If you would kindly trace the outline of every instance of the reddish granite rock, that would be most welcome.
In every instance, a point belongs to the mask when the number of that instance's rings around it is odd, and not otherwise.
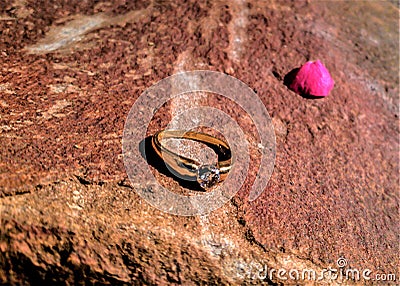
[[[398,7],[390,2],[260,1],[94,1],[38,2],[29,0],[8,2],[0,7],[0,194],[0,284],[154,284],[267,284],[287,282],[274,275],[260,278],[259,268],[267,265],[269,269],[311,269],[319,274],[323,269],[337,267],[336,262],[341,256],[348,261],[346,269],[371,269],[373,275],[380,273],[398,273],[399,194],[398,89]],[[149,127],[149,134],[166,126],[171,118],[186,107],[204,104],[219,107],[237,121],[248,137],[251,159],[249,174],[242,188],[232,201],[206,217],[181,217],[165,214],[152,207],[136,194],[127,179],[122,160],[121,141],[124,123],[131,106],[143,91],[156,82],[176,72],[194,69],[218,70],[237,77],[255,90],[269,111],[276,131],[277,151],[275,170],[265,191],[257,200],[248,203],[248,195],[257,171],[256,163],[262,152],[251,118],[232,102],[218,96],[200,96],[194,100],[178,98],[160,108]],[[329,68],[337,84],[331,95],[322,101],[311,101],[292,96],[282,81],[291,68],[315,58],[321,59]],[[173,178],[151,169],[161,183],[177,191],[184,189]],[[345,281],[358,284],[366,281]],[[311,281],[295,281],[306,284]]]

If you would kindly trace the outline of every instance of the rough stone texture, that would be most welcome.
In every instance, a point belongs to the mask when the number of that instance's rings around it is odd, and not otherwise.
[[[349,268],[371,269],[373,273],[395,273],[399,278],[399,157],[398,126],[399,61],[398,2],[252,1],[212,1],[205,3],[194,1],[64,1],[8,1],[0,6],[0,107],[1,111],[0,124],[0,284],[39,284],[43,282],[67,284],[195,284],[288,283],[275,276],[266,280],[243,278],[243,270],[259,264],[274,268],[320,270],[329,267],[337,267],[336,259],[345,257]],[[255,202],[248,202],[247,197],[257,169],[253,162],[246,183],[229,204],[207,216],[197,217],[181,217],[165,214],[153,208],[138,196],[130,186],[122,162],[121,141],[124,122],[131,106],[143,91],[157,81],[177,71],[203,69],[225,72],[242,80],[256,91],[269,111],[274,124],[277,140],[277,155],[274,173],[264,193]],[[306,61],[317,59],[323,61],[335,81],[335,88],[327,99],[312,100],[303,98],[288,90],[282,82],[286,74]],[[251,120],[229,101],[205,95],[191,104],[207,103],[219,107],[234,117],[249,135],[252,159],[257,161],[258,153]],[[168,120],[181,109],[185,99],[178,98],[158,111],[149,129],[149,134],[168,124]],[[157,174],[158,179],[166,186],[180,188],[169,176]],[[346,283],[371,283],[367,281],[346,281]]]

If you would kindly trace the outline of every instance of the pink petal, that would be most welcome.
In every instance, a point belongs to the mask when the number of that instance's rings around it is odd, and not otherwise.
[[[314,62],[310,61],[306,63],[300,68],[291,84],[288,87],[297,93],[302,95],[321,96],[328,96],[334,85],[334,82],[325,66],[318,60]]]

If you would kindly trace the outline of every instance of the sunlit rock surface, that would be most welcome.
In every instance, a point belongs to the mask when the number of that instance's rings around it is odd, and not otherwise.
[[[339,268],[337,259],[344,258],[348,264],[343,269],[372,270],[371,279],[380,273],[398,273],[398,227],[399,223],[398,164],[398,74],[399,60],[398,7],[391,2],[263,1],[237,1],[221,2],[130,1],[124,2],[71,1],[60,3],[52,1],[8,1],[0,6],[0,133],[0,284],[72,284],[76,283],[129,284],[233,284],[288,283],[274,273],[266,276],[258,269],[312,270],[319,274],[326,268]],[[267,188],[257,200],[249,203],[248,195],[256,174],[255,164],[250,165],[248,180],[230,203],[207,216],[197,217],[172,216],[158,211],[137,195],[130,185],[123,166],[121,144],[124,123],[131,106],[142,92],[156,82],[174,73],[196,69],[221,71],[238,78],[255,90],[268,110],[275,128],[277,148],[275,169]],[[149,127],[149,135],[166,126],[173,115],[190,106],[205,104],[220,108],[237,120],[248,136],[251,158],[255,163],[261,152],[251,119],[229,100],[215,96],[201,95],[190,101],[184,98],[176,98],[155,113],[155,119]],[[294,68],[312,59],[319,59],[327,66],[336,84],[331,96],[315,101],[294,94],[284,84],[284,76]],[[152,170],[161,183],[178,191],[183,188],[174,180]],[[310,282],[299,279],[297,284]]]

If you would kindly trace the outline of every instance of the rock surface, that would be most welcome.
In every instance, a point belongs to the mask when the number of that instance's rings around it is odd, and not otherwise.
[[[398,260],[399,244],[399,144],[398,140],[399,48],[398,5],[392,2],[258,1],[181,1],[104,1],[60,1],[9,1],[0,7],[0,95],[0,219],[0,284],[7,284],[138,284],[261,284],[288,283],[274,274],[264,279],[257,277],[259,265],[268,265],[268,269],[311,269],[319,273],[322,269],[336,267],[338,258],[347,259],[346,269],[371,269],[372,274],[393,273],[400,277]],[[122,160],[121,141],[124,122],[131,106],[142,92],[156,82],[176,72],[196,69],[222,71],[240,79],[256,91],[271,115],[277,139],[277,156],[274,172],[263,195],[251,203],[247,198],[257,170],[252,164],[246,183],[230,203],[207,216],[182,217],[165,214],[150,206],[136,194],[127,179]],[[315,101],[300,97],[284,87],[283,78],[291,69],[317,57],[324,62],[336,83],[330,97]],[[221,108],[237,120],[250,135],[253,131],[251,121],[228,101],[214,96],[200,96],[189,103],[193,105],[205,103]],[[173,115],[189,104],[184,98],[177,98],[159,110],[149,129],[149,134],[165,126]],[[176,182],[168,176],[156,175],[165,186],[180,188]],[[257,138],[250,138],[252,159],[258,160]],[[320,282],[336,284],[341,281],[325,279]],[[310,281],[300,279],[295,283],[306,284]],[[354,279],[345,283],[365,283]]]

